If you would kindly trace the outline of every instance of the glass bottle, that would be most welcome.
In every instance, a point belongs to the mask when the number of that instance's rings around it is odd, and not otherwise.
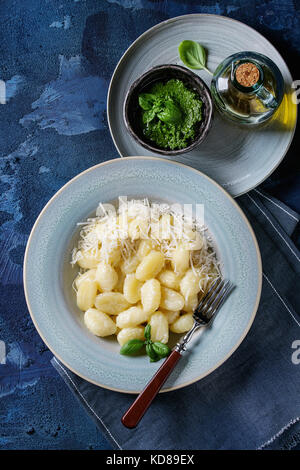
[[[281,72],[272,60],[261,54],[251,51],[234,54],[225,59],[217,68],[214,73],[211,85],[211,91],[216,106],[220,113],[226,118],[239,124],[252,126],[260,124],[271,118],[281,103],[284,93],[284,81]]]

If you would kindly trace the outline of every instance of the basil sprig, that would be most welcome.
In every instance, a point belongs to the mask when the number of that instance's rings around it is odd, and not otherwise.
[[[144,336],[146,341],[151,341],[151,325],[148,323],[145,328],[144,331]]]
[[[145,341],[140,340],[138,339],[134,339],[130,340],[121,347],[120,353],[124,355],[133,355],[140,350],[145,345],[146,354],[150,357],[150,362],[155,362],[169,355],[171,351],[168,346],[158,341],[154,342],[151,339],[151,325],[148,323],[144,330]]]
[[[152,347],[155,352],[158,356],[162,358],[168,356],[170,351],[170,348],[166,345],[160,342],[154,342],[152,345]]]
[[[180,58],[185,65],[189,68],[194,69],[202,69],[213,75],[211,71],[207,69],[206,64],[207,59],[206,54],[204,47],[197,42],[190,40],[185,40],[180,43],[178,50]]]
[[[178,105],[177,105],[170,96],[163,98],[150,93],[143,93],[139,95],[139,103],[140,107],[144,110],[143,115],[143,123],[148,124],[156,117],[161,121],[170,124],[175,124],[179,122],[182,118],[182,113]]]
[[[142,348],[144,344],[144,341],[136,339],[131,339],[133,340],[130,340],[122,346],[120,350],[120,354],[125,355],[132,355],[134,354]]]
[[[155,362],[159,360],[160,358],[156,353],[153,347],[153,343],[152,342],[148,342],[146,345],[146,352],[150,359],[150,362]]]

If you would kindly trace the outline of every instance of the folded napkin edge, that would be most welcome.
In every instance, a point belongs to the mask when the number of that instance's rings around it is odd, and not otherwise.
[[[71,377],[67,370],[63,366],[57,359],[54,355],[50,362],[56,370],[66,383],[68,387],[75,396],[76,398],[84,407],[89,413],[92,418],[96,421],[96,424],[100,425],[105,436],[115,449],[123,450],[110,431],[103,421],[96,412],[90,405],[82,394],[74,381]]]
[[[274,435],[267,441],[256,449],[257,450],[262,450],[267,447],[274,443],[276,439],[277,439],[281,436],[296,423],[300,422],[300,417],[295,417],[297,418],[292,419]],[[300,442],[300,438],[295,441],[294,446],[295,446]]]

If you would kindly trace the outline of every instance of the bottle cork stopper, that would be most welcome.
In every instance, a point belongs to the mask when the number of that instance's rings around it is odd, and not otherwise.
[[[260,73],[256,65],[252,63],[248,62],[249,63],[244,63],[238,66],[236,70],[235,75],[237,82],[244,87],[251,87],[257,83],[259,79]]]

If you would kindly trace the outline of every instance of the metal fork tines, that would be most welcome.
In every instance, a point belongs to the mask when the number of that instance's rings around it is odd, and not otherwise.
[[[181,342],[177,344],[175,349],[180,353],[186,350],[186,345],[190,340],[195,331],[199,328],[203,326],[208,326],[212,321],[218,311],[230,293],[233,287],[232,283],[219,277],[212,285],[195,310],[193,315],[194,319],[194,324],[192,328],[183,338]]]
[[[213,317],[220,307],[225,300],[229,293],[232,288],[232,285],[230,281],[218,278],[212,285],[195,310],[193,314],[195,321],[206,324],[211,321]]]

